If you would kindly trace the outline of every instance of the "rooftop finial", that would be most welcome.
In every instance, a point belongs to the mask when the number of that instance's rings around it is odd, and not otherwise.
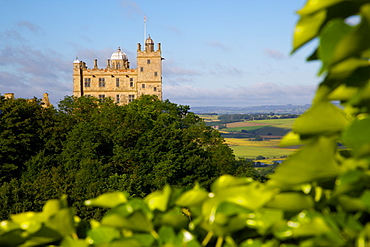
[[[145,45],[146,33],[146,15],[144,15],[144,43]]]

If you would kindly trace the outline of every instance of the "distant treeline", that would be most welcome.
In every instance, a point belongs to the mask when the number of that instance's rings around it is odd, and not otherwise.
[[[296,118],[300,115],[298,114],[284,114],[278,115],[274,113],[255,113],[253,114],[227,114],[218,116],[218,119],[224,121],[238,121],[245,120],[249,121],[256,120],[275,119],[294,118]]]

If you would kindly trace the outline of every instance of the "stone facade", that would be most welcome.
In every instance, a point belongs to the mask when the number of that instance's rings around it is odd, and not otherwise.
[[[157,50],[154,49],[154,42],[150,37],[145,40],[145,47],[142,51],[140,42],[138,45],[137,54],[137,68],[131,70],[129,61],[126,54],[122,52],[120,48],[112,54],[111,59],[108,59],[105,68],[99,68],[97,60],[94,60],[94,68],[87,68],[86,63],[77,59],[73,63],[73,95],[77,97],[83,96],[93,96],[102,99],[110,97],[119,105],[123,105],[128,103],[144,94],[151,95],[156,95],[162,101],[162,68],[161,45],[159,42]]]

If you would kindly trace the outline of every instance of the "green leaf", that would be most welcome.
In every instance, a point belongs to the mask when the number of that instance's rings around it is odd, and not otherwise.
[[[354,121],[347,129],[343,132],[342,139],[345,145],[351,149],[355,156],[356,157],[360,157],[369,156],[370,154],[370,118],[365,118],[363,119]]]
[[[47,221],[45,225],[52,229],[56,230],[60,234],[65,237],[69,236],[70,237],[77,237],[76,232],[74,218],[74,210],[71,208],[64,208],[60,210]]]
[[[14,214],[16,215],[11,215],[11,219],[12,221],[20,226],[20,228],[28,232],[28,233],[32,233],[36,232],[42,227],[42,223],[40,213],[32,212],[23,212],[25,213]]]
[[[323,101],[314,104],[308,111],[303,114],[294,122],[293,127],[293,131],[301,135],[317,135],[322,134],[337,133],[342,131],[349,123],[349,118],[344,111],[335,106],[329,102]]]
[[[0,246],[19,246],[26,241],[26,236],[23,236],[24,232],[24,231],[18,228],[19,229],[13,229],[1,234],[0,237]]]
[[[335,100],[346,101],[350,99],[355,95],[358,90],[358,88],[356,87],[349,87],[344,84],[342,84],[338,87],[328,95],[328,99],[331,100]]]
[[[115,246],[119,247],[124,246],[129,246],[148,247],[153,246],[153,244],[155,240],[151,234],[144,234],[136,233],[131,237],[123,239],[117,240],[119,241],[114,241],[108,246]]]
[[[304,146],[299,150],[283,162],[270,177],[270,179],[267,183],[268,185],[279,186],[283,187],[301,184],[316,181],[322,179],[333,178],[339,174],[340,170],[334,156],[337,144],[335,139],[327,137],[320,137]]]
[[[48,200],[43,207],[43,209],[42,216],[43,216],[45,221],[58,212],[61,208],[61,203],[59,199],[50,199],[52,200]]]
[[[294,30],[293,43],[293,49],[292,53],[294,52],[302,46],[317,36],[320,29],[326,17],[326,12],[327,11],[323,10],[318,12],[311,15],[306,15],[301,17],[296,26]]]
[[[217,207],[223,202],[228,202],[233,203],[240,206],[248,209],[255,210],[260,208],[264,206],[277,192],[277,190],[269,188],[265,185],[255,181],[249,184],[222,188],[218,187],[217,192],[218,193],[214,193],[213,198],[207,200],[203,203],[202,207],[202,211],[204,215],[208,215],[212,221],[213,216],[216,211]]]
[[[279,144],[280,147],[285,147],[297,145],[301,145],[309,143],[311,140],[312,142],[312,138],[310,138],[302,139],[300,135],[291,131],[290,131],[282,138]]]
[[[24,247],[35,246],[39,246],[45,244],[50,244],[54,242],[58,241],[62,239],[62,236],[57,232],[47,227],[43,226],[40,230],[28,236],[27,241],[20,246]]]
[[[360,199],[362,202],[363,203],[368,207],[369,210],[370,206],[370,189],[369,191],[368,189],[364,191],[361,196]]]
[[[100,196],[94,199],[92,199],[85,201],[85,205],[92,206],[96,206],[103,207],[112,208],[120,204],[128,202],[127,201],[127,199],[125,193],[121,192],[110,192],[112,193],[107,193]]]
[[[166,185],[163,190],[164,191],[156,191],[150,194],[146,197],[145,196],[144,201],[148,204],[149,208],[153,211],[156,209],[163,212],[167,210],[168,202],[171,195],[171,187],[168,185]]]
[[[125,229],[127,229],[135,231],[147,232],[151,232],[153,228],[153,224],[141,211],[137,211],[130,215],[131,216],[125,218],[117,214],[109,214],[103,217],[102,222],[101,220],[102,225],[106,226],[117,227]]]
[[[192,189],[190,190],[185,192],[177,199],[175,203],[180,206],[183,207],[189,207],[200,204],[201,203],[207,198],[208,198],[208,192],[204,189],[199,187],[199,185],[197,185]]]
[[[305,209],[309,209],[313,208],[314,204],[312,197],[308,195],[304,195],[300,193],[294,192],[284,192],[286,193],[281,193],[276,195],[271,201],[266,204],[266,207],[271,208],[275,208],[285,210],[283,211],[297,212],[301,211]]]
[[[313,0],[308,0],[306,4],[301,10],[297,11],[298,14],[303,15],[309,15],[321,10],[342,2],[347,1],[345,0],[327,0],[323,1]]]
[[[356,236],[360,230],[361,231],[363,228],[363,227],[360,222],[356,219],[356,217],[351,214],[343,212],[340,212],[335,215],[332,215],[332,217],[337,223],[338,221],[339,226],[343,228],[346,228],[347,232],[346,230],[347,234],[349,229],[350,230],[354,232],[354,236]]]
[[[172,244],[174,246],[177,237],[175,232],[173,228],[171,227],[166,226],[162,226],[159,230],[158,232],[159,236],[159,240],[160,244],[164,246]]]
[[[329,63],[332,65],[344,60],[352,56],[359,56],[363,52],[369,49],[370,45],[368,41],[370,39],[370,35],[369,31],[370,27],[370,4],[366,4],[361,7],[360,12],[362,19],[359,25],[358,25],[352,29],[354,30],[344,37],[339,37],[338,43],[335,47],[335,51],[332,56]],[[336,32],[341,32],[341,30],[337,29]]]
[[[278,226],[284,223],[286,221],[283,219],[284,213],[282,210],[276,209],[262,208],[264,209],[258,210],[247,215],[248,217],[245,221],[248,227],[256,229],[258,233],[262,236],[269,232],[274,226]]]
[[[200,243],[197,241],[196,236],[192,235],[190,232],[183,229],[182,229],[180,233],[182,236],[182,240],[183,246],[190,247],[201,247]]]
[[[323,216],[317,213],[312,213],[305,211],[300,213],[299,212],[298,216],[294,217],[287,223],[289,227],[290,227],[292,232],[292,236],[297,237],[311,236],[320,235],[333,231],[335,229],[332,229],[326,221]]]
[[[227,216],[231,216],[236,215],[240,213],[249,213],[253,212],[249,210],[236,204],[228,202],[221,202],[217,209],[217,213],[222,213],[226,215]]]
[[[349,170],[338,177],[335,183],[336,187],[335,185],[333,196],[354,191],[360,191],[364,189],[365,183],[366,177],[365,179],[363,171],[357,170]]]
[[[60,247],[88,247],[89,245],[85,240],[81,239],[73,239],[69,237],[65,237],[61,243]]]
[[[366,206],[361,199],[354,197],[349,196],[344,194],[340,195],[339,195],[337,199],[338,203],[335,205],[339,206],[345,211],[351,212],[362,211],[366,210]]]
[[[186,227],[189,222],[189,217],[191,216],[185,215],[184,215],[180,208],[176,207],[175,207],[161,215],[160,220],[160,224],[170,226],[175,228],[178,229],[186,228]]]
[[[250,238],[246,240],[240,244],[240,247],[263,247],[263,244],[261,240],[260,239],[256,239]]]
[[[217,192],[225,188],[242,185],[248,184],[252,182],[254,180],[251,178],[244,178],[234,177],[230,175],[224,175],[220,177],[213,183],[212,187],[212,191],[215,192]]]
[[[359,68],[365,68],[365,72],[366,72],[366,67],[370,67],[368,61],[362,58],[359,58],[351,57],[339,63],[338,63],[332,67],[327,77],[324,82],[326,84],[332,84],[336,85],[338,82],[342,81],[347,82],[346,85],[351,85],[356,84],[352,81],[355,79],[354,76],[355,75],[358,77],[356,78],[361,80],[361,76],[357,75],[360,74],[365,74],[366,76],[366,73],[361,73],[360,72]]]
[[[97,245],[107,243],[109,243],[115,239],[117,239],[121,236],[119,230],[112,227],[102,226],[100,226],[90,230],[86,239],[89,244]]]
[[[323,63],[321,70],[319,74],[321,74],[327,69],[329,65],[332,65],[333,56],[337,48],[338,43],[354,28],[345,23],[343,19],[334,19],[325,26],[320,34],[320,42],[318,50],[318,56]]]

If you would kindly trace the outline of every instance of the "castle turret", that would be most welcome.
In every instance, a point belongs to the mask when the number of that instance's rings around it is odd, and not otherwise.
[[[149,36],[145,41],[145,52],[154,52],[154,41],[151,39],[150,34]]]
[[[111,68],[114,69],[127,69],[129,68],[129,64],[127,55],[123,52],[122,52],[120,47],[118,47],[118,50],[111,55]]]
[[[160,43],[158,43],[158,49],[156,52],[154,49],[154,43],[153,39],[149,36],[145,41],[145,50],[143,51],[141,50],[141,46],[142,45],[138,44],[137,60],[138,80],[137,84],[138,92],[138,96],[145,94],[157,95],[162,100],[162,60],[160,47]]]
[[[81,60],[80,62],[76,56],[76,60],[74,60],[73,65],[73,95],[79,97],[83,95],[83,87],[82,82],[83,74],[82,69],[84,68],[84,64]]]

